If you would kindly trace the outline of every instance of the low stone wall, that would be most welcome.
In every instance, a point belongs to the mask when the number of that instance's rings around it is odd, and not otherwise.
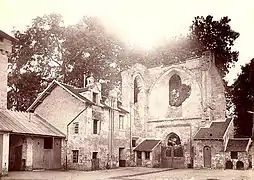
[[[225,164],[227,161],[231,161],[233,165],[233,169],[237,169],[237,162],[239,161],[243,162],[244,166],[244,169],[248,169],[250,165],[249,156],[247,152],[237,152],[237,157],[238,155],[237,159],[231,159],[231,153],[229,152],[225,152]]]

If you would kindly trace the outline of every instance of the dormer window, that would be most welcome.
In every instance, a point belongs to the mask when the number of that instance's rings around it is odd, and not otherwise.
[[[98,93],[93,92],[93,102],[96,103],[97,103],[98,95]]]

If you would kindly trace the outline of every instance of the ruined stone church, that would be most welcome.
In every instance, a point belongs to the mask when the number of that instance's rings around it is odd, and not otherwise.
[[[225,91],[223,82],[216,66],[213,54],[208,52],[197,58],[193,58],[164,67],[148,68],[140,64],[135,64],[130,68],[121,73],[122,79],[122,97],[120,98],[114,89],[110,91],[108,97],[102,97],[101,92],[101,84],[95,80],[92,75],[88,77],[84,76],[84,87],[80,88],[54,81],[43,91],[25,112],[7,110],[7,56],[11,51],[11,42],[16,40],[0,30],[0,58],[1,62],[0,101],[0,175],[6,175],[11,170],[58,169],[93,170],[129,166],[161,167],[170,168],[207,168],[246,169],[250,167],[254,157],[251,158],[251,138],[234,138],[233,120],[225,118],[226,108]]]
[[[135,161],[137,166],[159,167],[182,168],[192,167],[197,168],[227,168],[232,169],[243,168],[247,169],[250,164],[250,157],[248,153],[251,141],[250,138],[234,139],[234,133],[233,120],[226,118],[226,106],[225,91],[222,79],[215,64],[214,56],[209,52],[205,52],[201,57],[197,58],[187,59],[183,62],[173,64],[167,67],[162,67],[148,68],[138,63],[128,70],[122,73],[122,91],[123,105],[130,113],[131,129],[133,150],[135,154]]]

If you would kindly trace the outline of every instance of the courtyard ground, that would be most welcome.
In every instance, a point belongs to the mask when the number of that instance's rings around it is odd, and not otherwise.
[[[139,180],[143,179],[158,180],[254,180],[254,171],[250,170],[243,171],[237,170],[215,170],[205,169],[201,170],[187,169],[180,169],[176,170],[155,168],[131,167],[127,167],[125,168],[121,168],[108,170],[94,171],[52,171],[30,172],[9,172],[8,177],[2,177],[3,180],[48,180],[53,180],[57,179],[62,180],[87,180],[94,179],[98,180],[107,179],[122,179],[127,180],[134,179]]]

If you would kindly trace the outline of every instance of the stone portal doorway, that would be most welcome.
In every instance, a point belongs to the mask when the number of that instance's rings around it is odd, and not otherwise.
[[[204,167],[209,168],[211,168],[211,148],[209,146],[205,146],[203,149],[204,164]]]
[[[161,166],[164,168],[184,168],[184,158],[183,147],[181,144],[181,143],[180,139],[178,135],[174,133],[170,133],[167,137],[166,144],[166,146],[162,146],[161,149]]]

